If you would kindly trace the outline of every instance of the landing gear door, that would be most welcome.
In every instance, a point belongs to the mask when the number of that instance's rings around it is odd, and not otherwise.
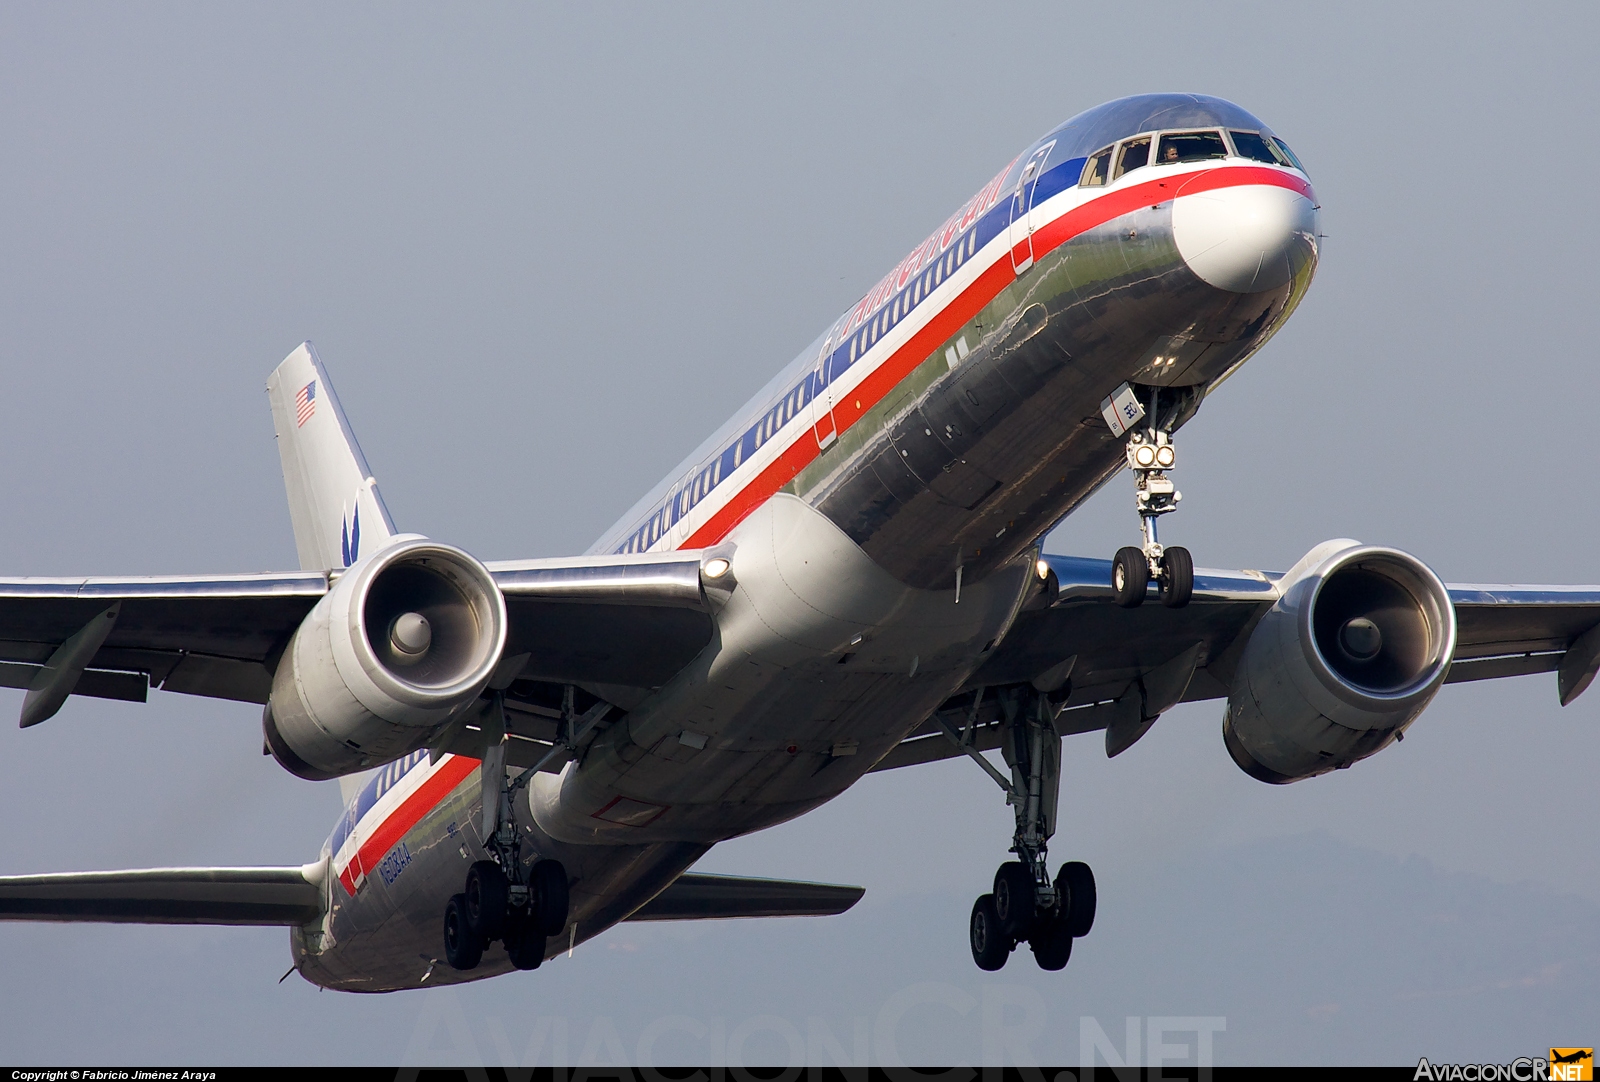
[[[1034,152],[1023,166],[1013,193],[1009,237],[1014,272],[1020,275],[1032,266],[1034,259],[1032,244],[1033,218],[1031,211],[1037,184],[1055,144],[1052,140]]]
[[[814,435],[820,451],[828,449],[837,439],[838,433],[833,408],[834,398],[830,360],[835,337],[831,333],[826,339],[815,363],[812,376],[811,416]]]

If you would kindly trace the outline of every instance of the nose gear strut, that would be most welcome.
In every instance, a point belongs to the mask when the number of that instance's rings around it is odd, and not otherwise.
[[[1053,880],[1048,871],[1047,845],[1055,830],[1059,795],[1061,739],[1053,722],[1070,693],[1070,686],[1046,695],[1027,684],[1002,689],[998,696],[1002,754],[1011,772],[1008,779],[974,747],[973,738],[979,726],[985,688],[975,692],[970,713],[960,731],[937,713],[933,719],[947,737],[976,762],[1005,792],[1016,821],[1011,851],[1018,858],[1000,866],[994,878],[993,892],[979,897],[972,911],[969,932],[974,961],[984,970],[999,970],[1019,943],[1028,942],[1040,967],[1048,970],[1062,970],[1070,957],[1073,939],[1087,934],[1093,923],[1097,898],[1092,871],[1083,862],[1067,862]]]
[[[1101,406],[1114,432],[1131,431],[1125,449],[1126,459],[1136,478],[1136,506],[1140,518],[1142,546],[1119,549],[1112,566],[1112,588],[1118,605],[1137,608],[1146,598],[1149,581],[1158,582],[1163,604],[1173,609],[1188,605],[1193,591],[1193,560],[1187,548],[1163,546],[1159,541],[1157,523],[1158,517],[1175,511],[1182,497],[1167,472],[1175,466],[1176,456],[1170,430],[1160,425],[1159,388],[1151,388],[1149,410],[1145,410],[1133,390],[1125,384]],[[1133,428],[1124,422],[1149,419],[1144,429]]]

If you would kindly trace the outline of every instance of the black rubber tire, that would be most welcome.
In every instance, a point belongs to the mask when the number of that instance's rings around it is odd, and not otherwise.
[[[464,894],[456,894],[447,901],[444,918],[444,937],[445,959],[452,968],[459,971],[474,970],[481,960],[484,945],[475,932],[468,926]]]
[[[1021,941],[1027,939],[1034,922],[1035,910],[1035,889],[1032,877],[1022,863],[1012,860],[1001,865],[994,876],[993,895],[996,913],[1003,933],[1013,941]]]
[[[1129,546],[1118,550],[1112,563],[1111,584],[1116,603],[1126,609],[1140,606],[1146,598],[1149,580],[1149,566],[1142,549]]]
[[[991,972],[1001,970],[1008,958],[1014,943],[1001,929],[993,895],[985,894],[978,898],[973,907],[969,923],[969,942],[974,960],[980,969]]]
[[[1053,972],[1064,969],[1070,960],[1073,939],[1064,920],[1057,918],[1042,922],[1028,942],[1040,969]]]
[[[1169,608],[1176,609],[1184,607],[1190,602],[1193,593],[1194,571],[1193,559],[1189,551],[1181,546],[1164,549],[1163,561],[1162,603]]]
[[[508,959],[516,969],[526,971],[537,969],[544,959],[547,940],[533,925],[531,916],[524,911],[514,910],[508,915],[504,943]]]
[[[509,903],[509,883],[500,866],[493,861],[483,860],[473,864],[467,875],[464,896],[467,922],[482,942],[487,943],[502,937]]]
[[[1056,879],[1056,886],[1062,901],[1066,932],[1073,937],[1086,936],[1092,928],[1096,914],[1097,900],[1095,881],[1092,871],[1086,863],[1075,861],[1063,864]]]
[[[554,860],[543,860],[534,864],[530,876],[531,910],[534,928],[537,933],[548,937],[559,934],[567,925],[569,913],[569,886],[567,874],[562,863]]]

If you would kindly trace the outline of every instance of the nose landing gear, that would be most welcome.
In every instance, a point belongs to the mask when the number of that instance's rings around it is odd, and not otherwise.
[[[1168,430],[1158,427],[1160,389],[1151,389],[1151,407],[1147,415],[1132,391],[1125,385],[1106,403],[1113,408],[1108,418],[1141,419],[1148,416],[1150,423],[1146,429],[1132,429],[1126,448],[1127,461],[1136,478],[1136,503],[1141,525],[1142,546],[1119,549],[1113,561],[1112,584],[1115,601],[1123,607],[1137,607],[1146,600],[1148,585],[1153,580],[1158,584],[1162,603],[1171,609],[1187,606],[1193,591],[1193,560],[1187,548],[1163,546],[1158,539],[1157,519],[1175,510],[1182,497],[1167,472],[1175,466],[1175,448]],[[1120,422],[1112,430],[1118,433],[1129,430]]]
[[[1047,844],[1055,829],[1060,775],[1060,737],[1053,722],[1066,695],[1049,696],[1024,685],[1001,691],[1002,751],[1011,775],[1008,780],[971,745],[984,690],[977,691],[965,732],[959,733],[935,714],[935,722],[1002,787],[1014,812],[1016,828],[1011,849],[1018,859],[1002,864],[995,875],[992,891],[976,899],[969,922],[969,940],[975,963],[987,972],[999,970],[1020,943],[1028,942],[1041,969],[1059,970],[1067,966],[1074,939],[1086,935],[1093,925],[1096,903],[1093,874],[1083,862],[1067,862],[1052,881],[1047,868]]]

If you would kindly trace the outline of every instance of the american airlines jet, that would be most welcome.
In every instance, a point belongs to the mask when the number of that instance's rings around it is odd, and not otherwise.
[[[392,522],[321,360],[306,342],[267,381],[301,571],[232,577],[0,579],[0,684],[23,689],[22,728],[50,721],[73,694],[145,702],[150,688],[262,704],[263,751],[297,777],[345,783],[348,803],[316,858],[297,868],[174,868],[0,878],[0,918],[288,926],[294,969],[320,987],[377,993],[528,970],[623,921],[842,913],[863,894],[856,887],[699,874],[690,869],[717,842],[795,818],[835,797],[867,773],[967,756],[1015,812],[1011,854],[971,910],[970,945],[977,966],[995,971],[1024,943],[1040,967],[1059,971],[1095,922],[1095,877],[1083,862],[1050,863],[1064,738],[1096,733],[1117,757],[1178,702],[1222,699],[1220,754],[1263,783],[1287,784],[1351,766],[1400,740],[1445,683],[1555,671],[1563,705],[1582,693],[1600,665],[1600,587],[1446,585],[1416,556],[1382,545],[1330,539],[1277,573],[1200,569],[1156,527],[1177,509],[1178,432],[1295,311],[1318,266],[1318,208],[1311,179],[1287,143],[1246,110],[1213,97],[1167,94],[1120,99],[1077,115],[1024,149],[581,556],[490,563]],[[1042,555],[1042,538],[1098,489],[1133,479],[1128,544],[1109,559]]]

